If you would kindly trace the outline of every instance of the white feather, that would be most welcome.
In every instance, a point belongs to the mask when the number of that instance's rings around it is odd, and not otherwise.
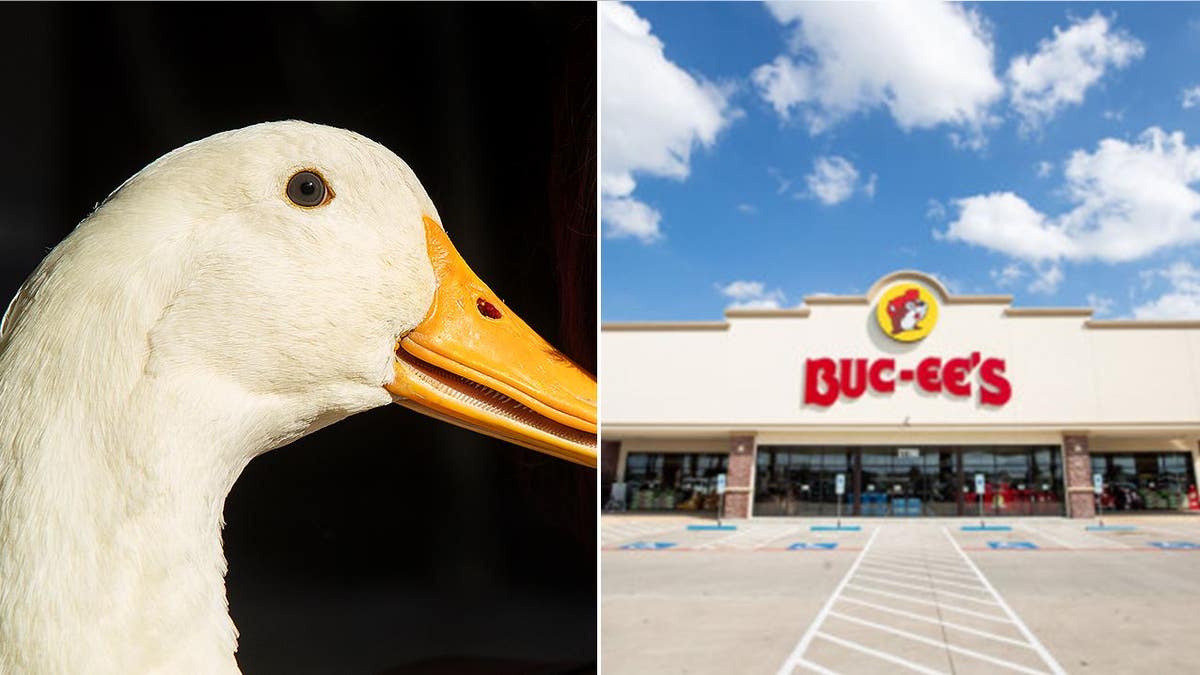
[[[224,499],[249,459],[353,413],[392,402],[382,385],[391,380],[394,340],[422,320],[432,301],[435,282],[425,246],[422,215],[438,215],[412,171],[389,150],[352,132],[299,122],[279,122],[222,133],[172,151],[140,172],[115,192],[43,261],[10,304],[0,327],[0,673],[234,673],[237,632],[228,615],[220,534]],[[323,207],[301,210],[286,199],[287,178],[301,168],[318,168],[337,194]]]

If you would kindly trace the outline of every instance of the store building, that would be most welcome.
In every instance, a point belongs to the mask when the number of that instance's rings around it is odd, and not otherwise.
[[[783,310],[729,310],[720,322],[622,323],[602,326],[602,495],[610,508],[667,511],[716,509],[715,476],[727,474],[726,516],[831,515],[837,504],[835,477],[844,475],[843,513],[850,516],[978,515],[974,476],[984,475],[983,508],[990,515],[1057,515],[1092,517],[1098,499],[1106,509],[1200,510],[1194,495],[1200,447],[1200,321],[1095,320],[1086,308],[1019,308],[1008,295],[951,295],[933,276],[905,270],[882,277],[864,295],[807,297],[803,307]],[[1102,475],[1103,495],[1094,496],[1093,476]]]

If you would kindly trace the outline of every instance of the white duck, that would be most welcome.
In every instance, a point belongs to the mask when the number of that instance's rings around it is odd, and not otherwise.
[[[595,380],[543,341],[474,275],[449,242],[430,199],[409,167],[388,149],[352,132],[299,122],[279,122],[222,133],[174,150],[129,179],[47,256],[21,289],[0,323],[0,673],[236,673],[236,629],[227,613],[221,535],[223,502],[250,459],[354,413],[392,402],[579,463],[595,466]]]

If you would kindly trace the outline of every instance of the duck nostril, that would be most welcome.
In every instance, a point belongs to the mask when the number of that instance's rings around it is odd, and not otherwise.
[[[481,297],[477,299],[477,308],[482,315],[492,320],[500,319],[502,315],[498,308],[484,298]]]

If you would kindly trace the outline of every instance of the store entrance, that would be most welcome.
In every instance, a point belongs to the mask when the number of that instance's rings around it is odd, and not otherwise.
[[[1063,515],[1063,484],[1059,460],[1059,446],[762,446],[758,448],[753,515],[833,515],[838,500],[834,488],[837,473],[845,473],[847,484],[841,512],[845,515],[897,517],[939,516],[977,516],[981,505],[973,487],[976,473],[984,476],[983,514],[993,516]]]
[[[866,515],[918,516],[922,515],[945,516],[958,515],[959,508],[957,491],[956,452],[951,448],[872,447],[861,449],[861,469],[859,481],[858,514]]]

